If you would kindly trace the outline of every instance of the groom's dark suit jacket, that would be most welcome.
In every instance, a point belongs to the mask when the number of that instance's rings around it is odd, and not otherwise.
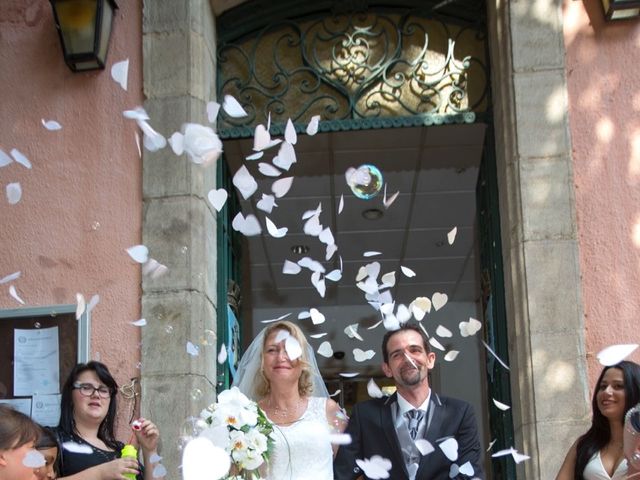
[[[367,459],[375,455],[385,457],[393,463],[389,478],[393,480],[407,480],[408,476],[392,417],[391,405],[398,400],[395,394],[388,398],[373,399],[355,405],[345,433],[350,433],[352,440],[351,444],[340,446],[334,462],[334,479],[339,480],[352,480],[364,475],[356,463],[356,459]],[[478,436],[477,426],[472,407],[464,401],[437,395],[432,391],[426,429],[424,438],[432,444],[434,451],[422,457],[415,480],[448,480],[452,463],[437,445],[448,437],[454,437],[458,443],[458,458],[455,463],[460,467],[469,460],[474,470],[474,475],[469,477],[459,473],[454,479],[484,478],[481,462],[482,454]]]

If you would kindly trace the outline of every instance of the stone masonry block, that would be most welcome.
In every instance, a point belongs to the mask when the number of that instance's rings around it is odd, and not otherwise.
[[[511,38],[513,68],[516,72],[531,71],[545,69],[564,68],[564,53],[561,2],[536,0],[533,1],[510,2]]]
[[[158,0],[144,2],[143,10],[143,33],[156,33],[177,31],[184,30],[185,25],[189,17],[189,15],[192,1]]]
[[[169,33],[148,33],[143,36],[143,55],[145,59],[143,68],[144,88],[144,93],[147,99],[162,97],[168,97],[186,95],[190,94],[190,85],[189,80],[193,73],[190,68],[189,54],[191,37],[191,32],[177,31]]]
[[[524,251],[530,334],[565,334],[575,339],[577,332],[582,332],[584,328],[582,319],[578,253],[577,242],[572,240],[544,240],[524,242]]]
[[[168,272],[157,278],[143,277],[143,291],[146,293],[170,290],[192,290],[202,293],[213,303],[217,302],[216,287],[216,224],[212,211],[201,197],[185,196],[146,201],[143,218],[143,242],[150,250],[152,257],[168,267]]]
[[[519,163],[519,173],[522,203],[524,236],[524,240],[559,239],[575,239],[576,231],[574,212],[574,203],[571,167],[571,159],[567,157],[554,157],[545,159],[522,158]]]
[[[142,379],[142,400],[141,411],[144,416],[152,420],[158,425],[163,441],[160,454],[163,458],[163,464],[167,469],[168,473],[167,478],[178,479],[182,478],[182,473],[179,468],[181,464],[181,452],[179,445],[184,423],[188,417],[198,415],[202,409],[214,401],[215,395],[214,376],[208,378],[201,375],[172,375],[145,375]]]
[[[565,422],[570,421],[583,422],[590,416],[590,405],[584,354],[582,347],[584,340],[581,335],[569,331],[557,333],[537,333],[531,335],[531,352],[534,386],[535,404],[528,407],[536,409],[536,422]]]
[[[216,178],[215,164],[205,167],[192,163],[186,154],[176,156],[169,145],[158,152],[144,152],[143,173],[143,192],[145,199],[177,195],[196,195],[204,198],[209,190],[214,189]],[[191,97],[184,96],[168,98],[146,100],[145,109],[151,118],[150,123],[158,131],[168,138],[176,131],[180,131],[185,122],[207,124],[206,113],[206,107],[204,103]]]
[[[207,330],[216,332],[216,311],[209,299],[197,292],[182,291],[156,294],[144,294],[142,300],[142,316],[147,319],[147,324],[142,330],[142,343],[141,372],[143,378],[158,375],[179,375],[192,374],[205,376],[215,383],[216,345],[211,345],[211,341],[204,342],[210,335]],[[199,347],[199,354],[194,356],[187,353],[187,341]]]
[[[542,72],[514,74],[514,82],[518,151],[519,157],[542,157],[566,155],[570,156],[570,143],[568,129],[566,85],[563,71],[546,71]]]
[[[570,447],[577,438],[586,432],[589,426],[588,421],[565,422],[560,423],[552,422],[542,422],[537,426],[539,438],[538,444],[540,464],[540,478],[546,478],[551,479],[555,478],[559,470]]]

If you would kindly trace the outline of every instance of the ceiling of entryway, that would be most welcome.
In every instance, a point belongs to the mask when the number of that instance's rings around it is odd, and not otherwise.
[[[381,274],[396,270],[397,283],[392,292],[395,301],[409,304],[417,296],[430,296],[435,292],[447,293],[452,301],[476,301],[479,295],[475,239],[476,218],[475,203],[476,187],[485,134],[485,124],[464,124],[442,126],[322,133],[313,136],[299,135],[295,147],[297,162],[281,177],[294,176],[293,185],[286,196],[276,200],[277,206],[268,217],[278,226],[290,229],[284,238],[273,238],[266,231],[263,212],[255,206],[262,193],[270,193],[274,178],[265,177],[257,171],[257,162],[243,160],[252,152],[252,139],[224,141],[225,156],[233,175],[243,163],[258,181],[258,191],[247,201],[241,201],[243,214],[254,213],[259,219],[264,232],[260,235],[248,238],[250,282],[243,281],[244,288],[251,287],[250,303],[253,308],[281,308],[364,304],[364,292],[357,288],[355,278],[359,267],[375,260],[381,262]],[[398,190],[401,194],[388,209],[383,206],[383,192],[369,201],[354,197],[345,180],[345,170],[366,163],[376,165],[382,172],[389,197]],[[305,268],[298,275],[283,275],[282,270],[285,259],[296,262],[303,256],[308,256],[323,263],[328,272],[343,265],[343,279],[336,283],[327,280],[326,298],[322,299],[311,283],[311,272]],[[338,250],[329,262],[324,262],[326,246],[317,239],[304,234],[302,213],[316,209],[320,203],[322,207],[320,222],[332,230]],[[384,214],[377,220],[365,219],[363,211],[377,208]],[[310,249],[305,255],[293,254],[292,246],[305,245]],[[448,245],[447,232],[457,226],[457,236],[453,245]],[[410,267],[417,275],[409,278],[400,273],[400,266]],[[275,146],[260,161],[270,161],[278,150]],[[380,251],[381,255],[369,258],[362,257],[366,251]],[[338,215],[340,196],[344,194],[344,210]]]

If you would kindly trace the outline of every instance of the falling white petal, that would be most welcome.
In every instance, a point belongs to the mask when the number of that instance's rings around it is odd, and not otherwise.
[[[444,360],[449,362],[454,361],[457,357],[459,353],[459,351],[455,350],[450,350],[449,353],[448,351],[444,357]]]
[[[216,123],[217,119],[221,106],[219,103],[213,101],[209,101],[211,102],[208,102],[206,108],[208,121],[211,123]]]
[[[367,327],[367,330],[372,330],[376,328],[381,324],[384,322],[381,320],[379,321],[373,325],[369,327]]]
[[[320,120],[320,115],[318,115],[312,116],[312,118],[307,126],[306,131],[307,135],[311,136],[315,135],[318,131],[319,122]]]
[[[306,235],[315,236],[319,236],[323,229],[319,221],[319,215],[315,215],[311,217],[304,223],[303,230]]]
[[[47,130],[52,131],[56,131],[62,129],[62,127],[60,123],[54,120],[47,120],[43,119],[41,119],[42,124]]]
[[[442,351],[445,351],[445,349],[443,345],[437,340],[433,337],[432,336],[429,340],[429,343],[435,348]]]
[[[93,454],[94,452],[90,445],[86,444],[82,444],[74,442],[65,442],[61,444],[63,449],[73,453],[84,454]]]
[[[464,337],[472,336],[480,330],[482,325],[481,322],[476,319],[470,317],[468,322],[463,322],[465,321],[460,322],[459,327],[461,336]]]
[[[325,261],[329,261],[338,249],[337,245],[335,244],[328,244],[326,248]]]
[[[297,134],[294,126],[290,118],[289,120],[288,118],[285,130],[285,140],[290,144],[295,145],[297,141]]]
[[[227,352],[226,345],[223,343],[221,346],[220,350],[217,357],[217,362],[220,364],[224,364],[225,361],[226,363],[227,357]]]
[[[435,292],[431,298],[431,302],[435,311],[437,311],[443,307],[445,306],[448,301],[448,297],[445,293]]]
[[[333,350],[331,345],[329,341],[325,341],[320,344],[320,345],[317,350],[317,353],[327,358],[331,358],[333,355]]]
[[[293,181],[293,177],[286,177],[275,181],[272,185],[271,189],[276,198],[280,198],[287,194],[287,193],[291,187]]]
[[[416,275],[414,271],[407,267],[403,266],[401,266],[401,270],[404,275],[409,278],[411,278],[415,276]]]
[[[140,319],[130,323],[134,326],[140,327],[145,326],[146,326],[147,322],[146,319],[142,318]]]
[[[160,464],[155,464],[152,473],[153,478],[161,478],[166,477],[168,473],[164,465]],[[155,462],[151,462],[152,464]]]
[[[296,263],[292,262],[286,259],[284,264],[282,272],[283,274],[294,275],[298,274],[301,270],[302,267]]]
[[[25,303],[18,294],[14,285],[10,285],[9,290],[10,295],[19,303],[23,305],[25,304]]]
[[[376,251],[368,251],[363,253],[363,257],[369,257],[378,256],[382,254],[382,252]]]
[[[340,281],[342,277],[342,272],[338,269],[334,269],[325,276],[325,279],[327,279],[331,281],[336,282]]]
[[[427,455],[431,453],[435,450],[433,446],[428,440],[422,438],[420,439],[416,439],[414,442],[416,446],[420,452],[423,456]]]
[[[309,335],[311,338],[318,339],[323,337],[327,335],[327,333],[325,332],[323,333],[313,334]]]
[[[302,349],[300,344],[298,340],[293,336],[289,335],[285,340],[285,350],[290,360],[295,360],[302,356]]]
[[[252,154],[244,158],[247,160],[250,161],[258,160],[264,156],[264,152],[263,151],[259,151],[257,152]]]
[[[270,164],[268,163],[260,162],[258,166],[258,168],[259,172],[266,176],[272,177],[276,177],[281,176],[282,172]]]
[[[330,443],[334,445],[347,445],[352,443],[352,438],[350,434],[344,433],[331,433],[330,436]]]
[[[368,479],[369,478],[373,480],[389,478],[389,472],[392,467],[391,461],[378,455],[375,455],[368,459],[356,459],[356,463]]]
[[[29,450],[23,458],[22,463],[25,467],[30,468],[39,468],[45,466],[46,462],[44,455],[40,451],[36,450]]]
[[[115,82],[119,84],[123,90],[127,91],[127,87],[129,64],[129,59],[124,60],[113,64],[111,70],[111,76]]]
[[[452,332],[449,329],[439,324],[436,330],[436,335],[437,335],[444,338],[449,338],[453,336]]]
[[[246,236],[252,236],[259,235],[262,231],[261,227],[257,218],[252,214],[250,214],[245,218],[240,211],[238,214],[234,218],[232,222],[232,228]]]
[[[313,323],[315,325],[321,324],[325,322],[325,316],[320,311],[315,308],[311,308],[310,311],[310,316]]]
[[[228,193],[225,189],[221,188],[219,189],[213,189],[209,191],[207,197],[209,201],[216,211],[220,212],[226,202],[228,198]]]
[[[451,245],[454,243],[457,233],[457,227],[455,227],[450,231],[448,232],[447,237],[449,245]]]
[[[339,375],[345,378],[353,378],[360,374],[357,372],[340,372]]]
[[[302,311],[301,313],[300,311],[297,318],[300,320],[303,319],[307,319],[311,317],[311,315],[309,311]]]
[[[387,287],[392,287],[396,284],[395,272],[388,272],[381,277],[381,282]]]
[[[506,411],[510,409],[511,408],[510,406],[498,401],[499,400],[493,399],[492,399],[495,406],[499,409],[503,411]]]
[[[263,320],[260,322],[265,324],[270,323],[276,322],[284,319],[291,315],[291,313],[287,313],[285,314],[273,319]]]
[[[386,185],[385,183],[385,187],[383,199],[383,204],[385,208],[386,209],[390,208],[390,207],[395,201],[399,195],[399,191],[395,192],[391,197],[387,199],[386,194]]]
[[[306,220],[314,216],[318,216],[319,218],[319,214],[322,213],[322,204],[320,201],[317,208],[313,210],[308,210],[303,213],[302,218],[304,220]]]
[[[638,348],[639,344],[619,344],[610,346],[600,351],[596,356],[599,362],[604,366],[611,366],[616,364],[623,360]]]
[[[232,118],[239,118],[246,117],[248,114],[240,104],[233,96],[229,95],[225,95],[222,106],[223,110]]]
[[[183,480],[219,480],[227,475],[231,466],[231,457],[224,449],[217,447],[208,439],[204,437],[199,437],[190,440],[184,448],[182,459],[182,476]]]
[[[372,350],[363,351],[362,349],[356,348],[354,349],[353,350],[353,355],[356,362],[362,362],[372,359],[375,354],[376,353]]]
[[[143,245],[138,245],[131,247],[127,248],[126,250],[130,257],[136,262],[142,264],[147,262],[149,252],[147,247]]]
[[[403,304],[399,304],[396,313],[396,317],[401,325],[404,325],[411,317],[412,316],[411,312],[407,306]]]
[[[135,108],[136,109],[123,111],[123,116],[126,118],[136,120],[149,120],[150,118],[145,110],[141,107],[137,107]]]
[[[21,271],[17,271],[4,277],[0,280],[0,285],[18,279],[21,275]]]
[[[355,338],[361,341],[363,341],[363,339],[358,332],[358,330],[359,324],[355,323],[355,324],[348,325],[344,330],[345,334],[350,338]]]
[[[342,193],[339,201],[338,210],[338,215],[342,213],[344,206],[344,196]]]
[[[254,133],[254,139],[253,150],[259,152],[266,149],[270,148],[280,143],[282,139],[271,140],[271,138],[267,128],[266,129],[264,125],[260,124],[256,126]]]
[[[187,353],[192,356],[198,356],[199,354],[199,346],[196,345],[189,341],[187,341],[186,348]]]
[[[330,228],[331,227],[327,227],[321,231],[318,237],[319,240],[323,243],[327,245],[331,245],[335,243],[335,240]]]
[[[448,438],[442,442],[438,445],[445,455],[450,461],[455,462],[458,458],[458,441],[454,438]]]
[[[289,228],[285,227],[279,228],[267,217],[265,217],[266,227],[267,225],[267,230],[270,235],[275,238],[280,238],[284,237],[287,233]]]
[[[485,347],[494,357],[505,369],[510,370],[510,369],[506,363],[498,357],[498,356],[490,346],[483,340],[481,340],[481,341]]]
[[[91,297],[91,298],[87,304],[86,309],[87,314],[89,314],[95,307],[98,304],[100,300],[100,296],[96,294]]]
[[[76,293],[76,320],[79,320],[84,313],[86,308],[86,302],[84,297],[85,296],[80,293]]]
[[[249,198],[256,191],[258,187],[257,183],[254,178],[243,164],[233,177],[233,185],[238,189],[242,196],[245,200]]]
[[[184,152],[184,135],[180,132],[174,132],[168,140],[168,144],[169,143],[173,151],[177,155],[182,155]]]
[[[273,164],[283,169],[288,171],[293,163],[297,162],[295,151],[292,145],[287,142],[283,142],[276,157],[273,160]]]
[[[269,195],[262,193],[262,199],[257,202],[257,208],[267,213],[271,213],[274,207],[277,207],[277,204],[275,202],[275,198],[273,195]]]
[[[19,182],[14,182],[16,183],[11,183],[7,184],[6,189],[6,196],[9,204],[13,205],[17,204],[20,200],[22,195],[22,191],[21,186]]]
[[[470,478],[474,476],[474,470],[472,465],[469,460],[459,467],[459,472]]]
[[[13,163],[13,159],[5,152],[1,149],[0,150],[0,168],[8,165],[12,163]]]
[[[318,272],[325,273],[325,268],[322,264],[314,260],[309,257],[304,257],[297,262],[300,266],[308,269],[314,272]]]
[[[382,398],[384,395],[382,391],[375,381],[372,379],[370,379],[367,384],[367,389],[368,395],[372,398]]]

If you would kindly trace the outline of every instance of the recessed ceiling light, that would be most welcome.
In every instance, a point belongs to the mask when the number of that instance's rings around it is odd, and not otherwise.
[[[309,246],[300,244],[301,245],[293,245],[291,248],[291,252],[298,255],[302,255],[308,253],[310,249],[310,247]]]
[[[377,208],[372,208],[363,211],[362,214],[363,217],[368,220],[376,220],[380,219],[384,215],[383,211]]]

